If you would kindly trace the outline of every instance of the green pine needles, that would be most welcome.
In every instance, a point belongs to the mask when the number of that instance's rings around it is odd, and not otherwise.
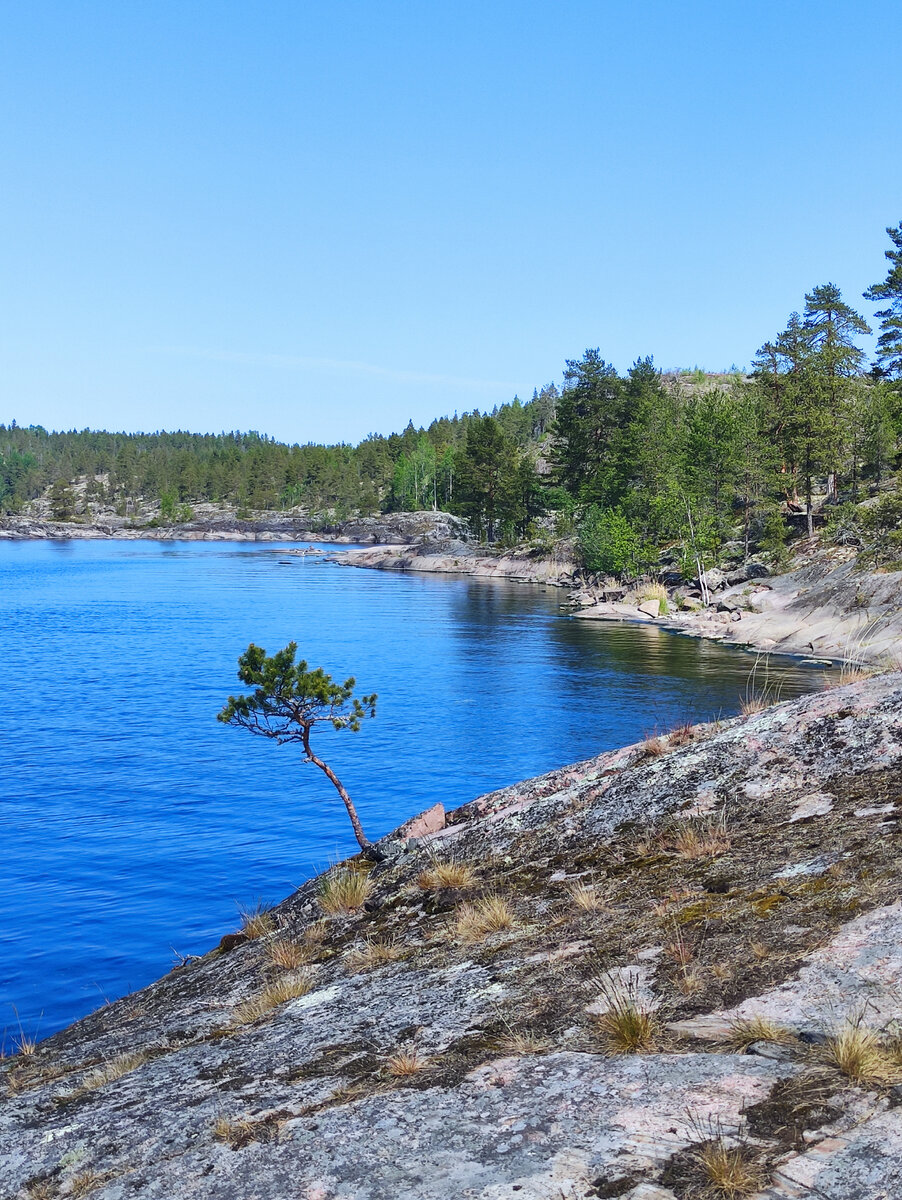
[[[255,734],[275,740],[278,744],[301,743],[306,760],[321,769],[338,792],[347,809],[357,841],[368,858],[377,856],[374,846],[366,837],[351,797],[330,767],[313,752],[309,741],[315,724],[329,723],[337,730],[359,731],[362,720],[376,716],[376,693],[358,698],[354,696],[355,680],[353,676],[338,684],[321,668],[309,669],[306,660],[296,661],[297,644],[292,642],[270,657],[263,648],[252,643],[238,659],[238,676],[241,682],[253,690],[248,694],[231,697],[216,718],[223,723],[244,728]]]

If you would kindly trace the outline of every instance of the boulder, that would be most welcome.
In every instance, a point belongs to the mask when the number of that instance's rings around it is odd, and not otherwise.
[[[637,606],[640,612],[654,619],[660,615],[660,601],[656,599],[644,601]]]
[[[726,585],[727,579],[723,571],[715,567],[707,570],[702,577],[709,590],[713,592],[723,589]]]
[[[417,839],[444,829],[446,821],[444,805],[439,802],[402,825],[398,832],[397,836],[403,839]]]
[[[726,573],[726,581],[728,585],[733,586],[756,579],[769,577],[771,573],[770,569],[761,563],[750,561]]]

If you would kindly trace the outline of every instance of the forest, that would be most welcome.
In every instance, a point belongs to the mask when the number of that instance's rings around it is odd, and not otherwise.
[[[73,480],[88,478],[86,501],[113,506],[126,517],[139,499],[159,502],[163,520],[186,520],[199,501],[228,503],[247,513],[297,508],[334,519],[355,515],[436,507],[466,517],[480,540],[509,545],[531,540],[541,547],[574,536],[587,568],[629,576],[651,568],[666,550],[684,561],[719,562],[726,545],[780,557],[790,535],[811,536],[818,525],[833,539],[869,545],[876,563],[902,559],[902,502],[892,486],[902,447],[902,224],[889,228],[888,275],[863,294],[878,307],[876,355],[869,364],[860,341],[873,329],[831,282],[814,286],[782,329],[763,342],[749,371],[713,376],[698,370],[662,375],[649,355],[621,374],[594,349],[566,362],[561,386],[546,384],[524,403],[518,397],[488,413],[467,412],[386,436],[372,434],[357,445],[284,444],[257,432],[209,434],[166,432],[132,434],[91,431],[49,432],[39,426],[0,425],[0,511],[11,515],[48,490],[55,518],[77,518]]]

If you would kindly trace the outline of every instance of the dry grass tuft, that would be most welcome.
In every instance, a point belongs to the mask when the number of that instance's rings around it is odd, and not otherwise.
[[[731,1022],[730,1033],[726,1043],[733,1050],[742,1054],[753,1044],[760,1041],[783,1045],[795,1044],[797,1039],[792,1030],[763,1015],[758,1014],[748,1018],[737,1018]]]
[[[824,1055],[829,1063],[836,1067],[852,1081],[863,1086],[889,1086],[902,1080],[898,1037],[887,1039],[864,1025],[859,1019],[850,1021],[828,1040],[824,1047]]]
[[[667,592],[665,587],[660,581],[653,581],[643,585],[639,590],[638,597],[640,602],[655,599],[667,601]]]
[[[874,676],[877,672],[875,669],[859,665],[847,664],[841,668],[838,686],[842,686],[846,684],[861,682]]]
[[[507,900],[496,894],[489,894],[474,902],[467,902],[458,907],[452,927],[453,935],[459,940],[465,942],[477,942],[483,940],[488,934],[511,928],[516,924],[515,914]]]
[[[593,912],[603,907],[604,899],[596,885],[576,883],[568,887],[567,893],[575,908],[585,912]]]
[[[740,711],[742,715],[747,716],[753,715],[763,711],[770,705],[765,697],[759,694],[752,694],[740,700]]]
[[[325,918],[321,918],[306,928],[303,934],[303,942],[305,946],[309,947],[312,951],[319,948],[325,940],[328,935],[330,927],[329,921]]]
[[[527,1030],[511,1030],[499,1038],[496,1044],[498,1049],[504,1053],[516,1055],[528,1055],[541,1053],[548,1048],[548,1040],[531,1031]]]
[[[760,1168],[749,1156],[748,1150],[741,1146],[729,1146],[721,1136],[698,1147],[692,1156],[707,1181],[706,1193],[714,1200],[742,1200],[759,1191],[765,1182]]]
[[[683,967],[673,984],[680,993],[687,996],[696,995],[705,989],[705,975],[696,967]]]
[[[251,1140],[253,1136],[254,1127],[252,1122],[245,1119],[233,1121],[221,1115],[214,1122],[212,1128],[213,1137],[219,1141],[229,1144]]]
[[[659,736],[654,735],[646,738],[641,747],[646,757],[653,758],[658,757],[664,754],[668,748],[666,740]]]
[[[310,962],[314,949],[308,944],[285,938],[281,938],[267,945],[266,952],[267,963],[273,968],[277,970],[293,971]]]
[[[75,1197],[82,1197],[97,1189],[108,1180],[109,1176],[90,1169],[86,1169],[73,1176],[69,1181],[67,1195]]]
[[[653,1009],[641,998],[636,987],[628,986],[607,989],[605,994],[609,1005],[607,1012],[593,1018],[597,1028],[606,1045],[607,1052],[611,1054],[634,1054],[653,1050],[661,1031],[660,1023]]]
[[[772,956],[772,948],[765,943],[758,941],[752,941],[749,946],[749,950],[753,958],[760,963],[768,959]]]
[[[421,871],[417,879],[418,886],[425,891],[437,890],[441,888],[464,890],[475,886],[477,879],[474,869],[469,865],[452,858],[444,861],[435,860],[430,867]]]
[[[85,1076],[79,1085],[70,1091],[59,1094],[55,1098],[56,1103],[65,1104],[117,1080],[141,1066],[147,1061],[148,1055],[144,1052],[136,1052],[118,1056],[96,1068]]]
[[[690,822],[668,839],[668,847],[679,857],[688,861],[714,857],[730,849],[731,840],[722,821],[718,820],[702,824]]]
[[[691,743],[696,737],[694,726],[689,722],[683,722],[672,729],[667,735],[667,741],[670,746],[682,746]]]
[[[320,906],[324,911],[332,915],[353,913],[361,908],[373,893],[373,884],[367,873],[362,870],[347,866],[340,866],[333,868],[322,877],[318,890],[318,898]]]
[[[411,1050],[400,1050],[389,1056],[386,1060],[385,1068],[388,1074],[396,1078],[411,1077],[429,1066],[429,1060],[422,1057],[416,1049]]]
[[[25,1195],[29,1200],[54,1200],[59,1195],[56,1187],[52,1181],[47,1179],[35,1179],[26,1184],[24,1189]]]
[[[686,967],[695,957],[695,949],[686,942],[682,929],[675,924],[673,941],[664,947],[664,954],[681,967]]]
[[[241,931],[251,940],[264,937],[273,932],[275,925],[274,919],[269,907],[259,900],[252,908],[239,910],[241,925]]]
[[[397,946],[394,938],[367,938],[366,941],[351,948],[346,957],[346,962],[349,968],[354,971],[361,971],[370,970],[397,960],[402,954],[401,948]]]
[[[252,1023],[284,1003],[307,994],[312,988],[312,974],[307,971],[301,971],[283,976],[268,985],[259,993],[240,1004],[234,1009],[233,1024],[240,1025]]]

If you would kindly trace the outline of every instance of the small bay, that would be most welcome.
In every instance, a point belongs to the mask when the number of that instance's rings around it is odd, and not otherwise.
[[[354,796],[368,834],[375,838],[438,800],[450,808],[484,792],[690,721],[733,715],[745,691],[753,656],[650,628],[572,620],[561,607],[564,591],[491,581],[347,569],[316,556],[290,558],[273,545],[128,541],[0,542],[0,636],[5,672],[0,721],[3,841],[0,898],[0,1031],[41,1036],[166,972],[176,954],[203,953],[238,922],[238,906],[279,900],[312,874],[356,850],[343,807],[327,781],[290,746],[279,747],[214,720],[228,693],[237,691],[236,657],[252,640],[272,651],[295,639],[302,656],[342,679],[354,674],[362,692],[379,692],[378,716],[357,734],[318,729],[315,744]],[[822,685],[822,672],[786,659],[769,663],[771,682],[785,699]]]

